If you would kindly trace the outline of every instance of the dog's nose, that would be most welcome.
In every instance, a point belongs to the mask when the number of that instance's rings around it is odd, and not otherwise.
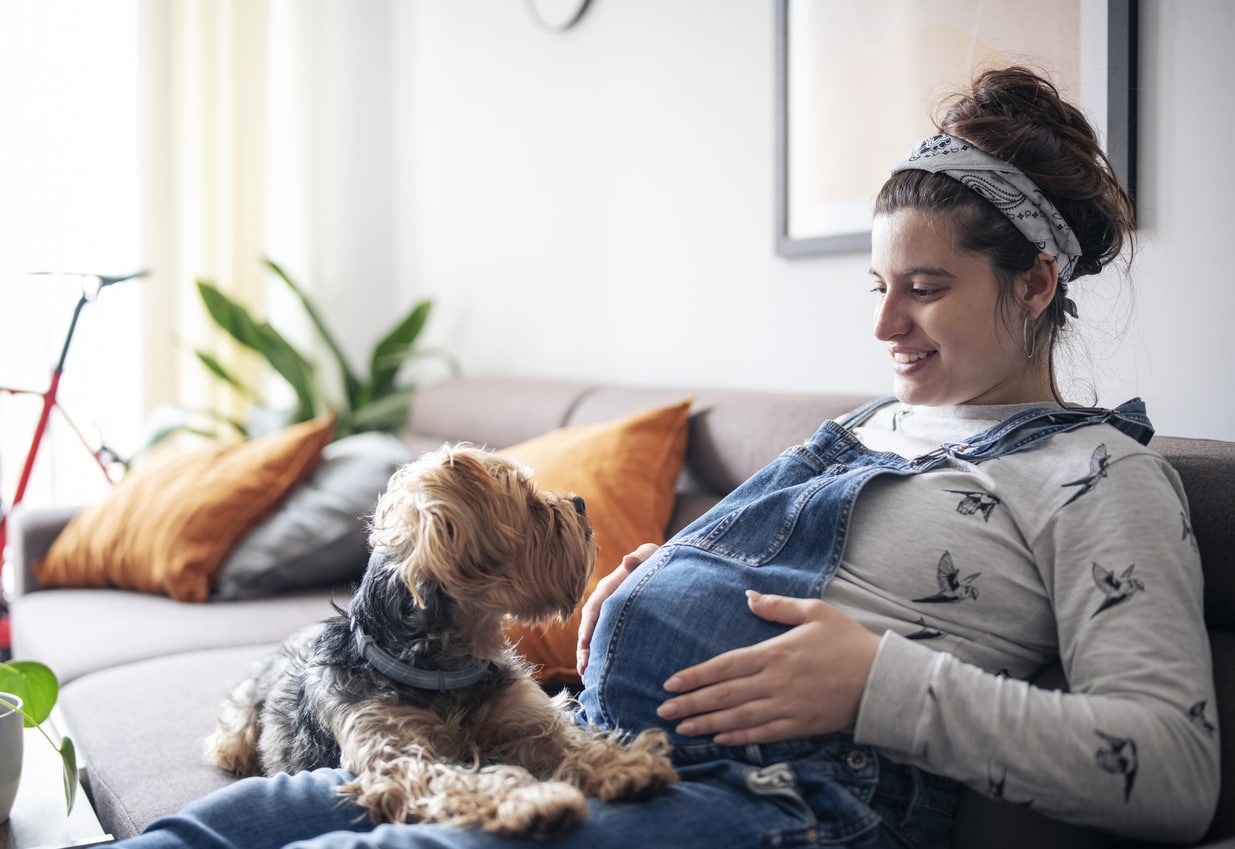
[[[576,495],[571,498],[571,500],[574,505],[577,512],[581,514],[586,514],[586,507],[584,499],[581,497]]]

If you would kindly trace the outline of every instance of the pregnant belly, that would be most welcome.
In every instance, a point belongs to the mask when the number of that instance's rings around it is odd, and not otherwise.
[[[763,621],[749,611],[745,590],[785,593],[797,587],[786,586],[782,569],[766,566],[752,567],[685,544],[665,547],[633,573],[603,606],[591,646],[591,655],[580,700],[585,720],[603,729],[619,728],[630,731],[659,726],[672,733],[672,726],[656,716],[656,709],[669,695],[662,686],[671,674],[732,649],[765,640],[785,631],[785,626]]]

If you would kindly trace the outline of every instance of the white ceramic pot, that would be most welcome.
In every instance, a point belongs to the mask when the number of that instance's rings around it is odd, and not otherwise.
[[[17,697],[7,693],[0,693],[0,724],[0,824],[8,820],[18,789],[21,772],[24,734],[23,729],[23,717],[20,712],[9,705],[21,706],[23,702]]]

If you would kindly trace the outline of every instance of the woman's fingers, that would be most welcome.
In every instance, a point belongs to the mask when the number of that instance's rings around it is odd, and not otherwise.
[[[673,674],[665,683],[665,689],[674,695],[661,705],[658,712],[663,719],[679,720],[675,730],[686,736],[710,735],[720,745],[743,745],[824,733],[845,728],[855,720],[865,682],[880,638],[841,612],[818,599],[801,599],[748,592],[748,603],[754,615],[789,626],[786,632],[754,645],[735,649]]]
[[[590,658],[590,644],[603,602],[613,594],[629,574],[657,551],[660,546],[650,543],[646,543],[639,546],[635,551],[625,555],[617,567],[598,582],[597,586],[582,608],[577,640],[577,671],[582,677]]]

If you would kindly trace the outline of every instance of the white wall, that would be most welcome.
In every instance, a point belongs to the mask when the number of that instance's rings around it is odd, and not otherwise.
[[[583,378],[645,384],[882,392],[889,387],[886,359],[870,337],[867,256],[782,259],[773,250],[773,3],[763,0],[595,0],[579,26],[563,34],[548,34],[530,21],[522,3],[502,0],[391,3],[373,22],[399,80],[389,86],[396,135],[389,172],[394,199],[373,214],[393,216],[394,226],[358,214],[337,234],[353,256],[388,256],[400,310],[414,298],[432,296],[437,304],[428,340],[451,349],[469,373]],[[1129,286],[1115,277],[1075,286],[1088,327],[1074,357],[1080,387],[1091,383],[1105,405],[1142,394],[1161,433],[1235,439],[1235,403],[1225,371],[1235,352],[1229,325],[1235,314],[1235,294],[1223,248],[1234,240],[1225,215],[1235,184],[1224,154],[1235,129],[1228,86],[1235,62],[1227,44],[1235,29],[1235,5],[1223,0],[1141,0],[1139,179],[1142,241]],[[329,296],[355,327],[356,291],[350,285]],[[383,327],[392,315],[382,296],[363,307]],[[850,115],[840,125],[861,145],[862,115]],[[359,332],[348,341],[360,352],[371,343]]]

